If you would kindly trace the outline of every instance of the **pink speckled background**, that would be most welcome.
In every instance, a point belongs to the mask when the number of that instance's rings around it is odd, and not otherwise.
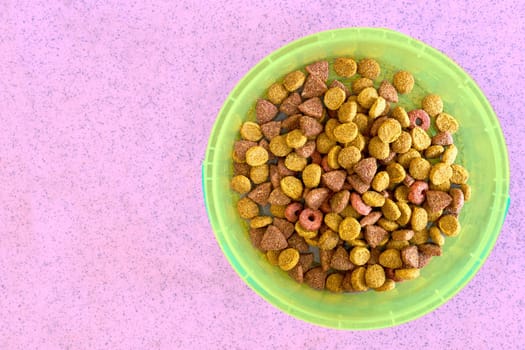
[[[411,348],[454,349],[523,349],[525,314],[524,254],[525,180],[524,63],[525,3],[520,0],[415,2],[403,1],[261,1],[251,5],[237,0],[215,5],[199,1],[15,1],[0,1],[0,349],[192,349],[215,348],[240,349],[317,349],[322,348],[369,349]],[[391,329],[363,332],[345,332],[320,328],[289,317],[262,300],[243,283],[226,261],[213,237],[202,200],[200,171],[208,136],[220,106],[237,81],[259,60],[285,43],[317,31],[350,26],[379,26],[398,30],[440,49],[460,64],[479,83],[500,118],[509,149],[512,175],[510,212],[494,251],[472,282],[447,304],[418,320]]]

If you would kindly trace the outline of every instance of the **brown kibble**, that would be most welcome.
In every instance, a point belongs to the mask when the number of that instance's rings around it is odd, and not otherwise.
[[[260,243],[266,230],[266,228],[251,228],[249,232],[250,239],[253,246],[258,249],[264,251],[260,246]]]
[[[233,157],[235,161],[241,163],[246,161],[246,151],[252,147],[257,146],[257,143],[252,141],[243,140],[239,140],[234,143],[233,153]]]
[[[289,245],[285,237],[282,233],[277,227],[273,225],[269,225],[266,230],[260,243],[260,247],[265,250],[280,250],[284,249]]]
[[[330,200],[330,205],[333,213],[339,213],[348,205],[350,198],[350,192],[347,190],[343,190],[334,194]]]
[[[294,92],[284,99],[281,104],[278,111],[282,112],[287,115],[291,115],[299,113],[298,106],[302,101],[301,97],[298,92]]]
[[[296,152],[300,157],[307,158],[311,157],[315,151],[315,149],[316,145],[314,140],[309,140],[311,141],[307,141],[303,146],[296,149]]]
[[[309,270],[304,274],[304,282],[310,286],[312,288],[320,290],[324,289],[325,287],[326,272],[320,267],[316,267]]]
[[[429,116],[433,117],[442,112],[443,112],[443,102],[440,96],[435,94],[429,94],[423,98],[421,105],[423,109],[426,113],[427,112]]]
[[[314,75],[309,75],[306,79],[306,81],[302,93],[301,91],[301,96],[306,99],[314,97],[319,97],[323,95],[328,89],[325,82],[318,77]]]
[[[255,187],[247,196],[247,197],[251,199],[256,203],[263,206],[267,204],[270,193],[272,187],[270,182],[266,182]]]
[[[281,131],[292,131],[290,130],[298,129],[300,125],[300,118],[303,114],[295,114],[288,117],[282,121],[281,126]]]
[[[333,171],[327,172],[321,176],[322,182],[324,185],[334,192],[338,192],[341,190],[345,180],[346,176],[346,172],[342,170],[337,170]]]
[[[405,267],[410,268],[418,268],[419,266],[419,257],[418,248],[415,246],[410,246],[403,248],[401,251],[401,257]]]
[[[308,192],[305,197],[305,202],[308,207],[313,209],[316,210],[327,200],[330,193],[330,191],[326,188],[315,188]]]
[[[251,167],[248,164],[244,163],[237,163],[235,160],[233,163],[234,172],[234,176],[242,175],[243,176],[249,177],[250,175],[250,171]]]
[[[329,66],[328,61],[322,61],[318,61],[306,66],[305,70],[312,75],[314,75],[318,77],[325,82],[328,78],[329,72]]]
[[[265,137],[269,140],[271,141],[272,139],[280,134],[281,126],[281,121],[271,121],[260,126],[261,131],[264,136]]]
[[[304,73],[300,71],[293,71],[295,72],[288,73],[285,77],[283,81],[284,88],[290,92],[292,92],[298,89],[302,86],[305,81],[305,77],[306,77]]]
[[[302,253],[308,253],[309,249],[309,247],[304,238],[300,236],[296,233],[294,233],[288,238],[287,243],[290,248],[293,248],[297,250]]]
[[[307,137],[310,137],[319,135],[323,130],[323,126],[317,119],[307,116],[302,116],[300,119],[300,128],[303,135]]]
[[[446,131],[445,132],[441,132],[432,137],[431,141],[433,145],[437,145],[446,146],[453,144],[453,138],[451,133]]]
[[[410,72],[404,71],[398,71],[398,72],[394,74],[393,80],[393,84],[397,91],[402,94],[406,94],[411,92],[414,86],[414,78]]]
[[[329,250],[319,249],[319,254],[321,266],[323,270],[324,271],[328,271],[330,268],[330,263],[334,252],[333,248],[332,250]]]
[[[378,90],[379,96],[383,97],[385,100],[390,102],[397,103],[398,101],[398,95],[396,90],[392,84],[386,80],[383,80]]]
[[[439,245],[431,243],[426,243],[418,245],[418,250],[423,254],[431,256],[441,256],[442,252],[442,248]]]
[[[357,64],[352,58],[346,57],[340,57],[335,60],[334,65],[334,70],[336,74],[342,77],[349,78],[356,74],[357,70]]]
[[[341,246],[339,246],[335,251],[332,257],[331,261],[330,266],[334,269],[342,271],[346,271],[354,269],[354,264],[350,261],[348,252]]]
[[[358,66],[358,73],[363,77],[368,78],[372,80],[375,80],[380,74],[380,67],[378,63],[375,59],[370,58],[366,58],[361,60],[360,59]]]
[[[367,242],[370,246],[370,247],[374,248],[388,236],[388,232],[386,230],[379,226],[375,225],[368,225],[365,227],[365,231],[364,236]]]
[[[285,219],[274,217],[273,221],[273,225],[275,226],[279,229],[286,239],[290,238],[290,237],[294,232],[294,225],[287,220]]]
[[[295,267],[288,271],[288,275],[297,282],[301,284],[302,284],[304,280],[304,276],[303,269],[301,265],[297,264]]]
[[[323,113],[323,107],[322,102],[318,97],[315,97],[308,99],[298,106],[298,109],[305,114],[313,117],[319,119],[322,117]]]
[[[329,87],[330,88],[336,87],[340,88],[344,91],[346,96],[348,96],[350,95],[350,91],[349,91],[348,87],[338,80],[333,80]]]
[[[452,197],[448,193],[441,191],[428,190],[426,193],[426,203],[431,212],[437,212],[447,207],[452,201]]]
[[[262,99],[258,99],[256,105],[256,117],[259,124],[263,124],[268,122],[272,120],[277,115],[278,111],[277,107],[269,101],[267,100]]]
[[[272,205],[278,205],[282,206],[287,205],[291,202],[291,199],[285,194],[284,193],[280,187],[276,187],[270,194],[267,200],[267,202],[271,204]]]
[[[347,179],[349,184],[351,185],[354,190],[361,194],[365,193],[370,187],[370,185],[366,183],[356,174],[351,174],[353,175],[349,175]]]

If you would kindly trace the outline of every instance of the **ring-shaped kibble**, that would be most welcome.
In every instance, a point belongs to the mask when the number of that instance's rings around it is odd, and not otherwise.
[[[310,231],[314,231],[319,229],[323,220],[323,213],[318,210],[314,210],[310,208],[306,208],[300,213],[299,218],[299,222],[302,227]]]
[[[418,126],[424,130],[427,131],[430,127],[430,118],[428,114],[424,110],[420,109],[415,109],[417,110],[412,110],[408,112],[408,114],[410,122],[410,128],[414,128],[414,127]]]
[[[296,202],[292,202],[294,203],[291,203],[286,207],[284,215],[287,220],[293,223],[297,222],[299,215],[303,208],[303,204]]]
[[[421,205],[424,202],[425,198],[425,194],[428,189],[428,183],[423,181],[416,181],[410,186],[408,194],[408,200],[412,203],[417,205]]]

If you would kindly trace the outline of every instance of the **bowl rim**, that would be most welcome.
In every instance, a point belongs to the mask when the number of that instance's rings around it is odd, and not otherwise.
[[[240,79],[225,100],[219,112],[209,137],[204,160],[202,164],[202,188],[204,202],[208,218],[217,241],[223,253],[240,278],[254,291],[267,302],[289,315],[306,322],[333,329],[354,330],[365,330],[386,328],[406,323],[430,313],[447,302],[466,286],[477,273],[490,254],[500,233],[510,206],[510,168],[507,147],[500,123],[490,103],[473,78],[460,67],[456,62],[440,51],[423,42],[397,31],[383,28],[363,27],[352,27],[328,30],[311,34],[290,42],[265,56]],[[260,284],[254,279],[249,277],[245,269],[235,258],[232,248],[219,233],[224,231],[220,227],[217,211],[209,206],[207,194],[209,190],[206,179],[210,177],[210,167],[213,157],[213,140],[220,127],[222,120],[226,118],[232,106],[231,99],[244,87],[244,83],[258,74],[267,64],[267,59],[272,56],[278,56],[294,47],[309,43],[315,37],[322,36],[337,37],[364,32],[368,35],[395,37],[410,44],[423,47],[431,54],[445,63],[458,74],[471,83],[469,85],[473,92],[477,95],[482,106],[492,120],[497,124],[496,135],[502,145],[499,156],[501,157],[507,176],[503,185],[503,190],[506,201],[506,207],[495,226],[496,231],[487,242],[480,257],[472,268],[467,271],[468,275],[458,284],[446,291],[446,295],[439,296],[439,300],[419,308],[416,312],[412,312],[394,320],[389,319],[382,324],[349,326],[341,326],[340,320],[334,320],[313,315],[295,306],[291,307],[272,295]]]

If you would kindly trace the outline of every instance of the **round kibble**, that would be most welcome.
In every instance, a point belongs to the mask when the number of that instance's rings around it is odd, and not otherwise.
[[[292,148],[288,146],[287,142],[286,141],[286,136],[282,135],[278,135],[278,136],[273,137],[269,144],[269,148],[272,153],[276,156],[279,157],[283,157],[285,156],[292,151]]]
[[[342,223],[343,219],[339,214],[335,213],[327,213],[324,217],[324,222],[329,228],[335,232],[339,232],[341,221]]]
[[[326,230],[320,237],[318,242],[318,246],[322,249],[327,250],[334,249],[337,245],[339,241],[339,235],[335,232],[331,230]]]
[[[273,222],[273,218],[270,216],[257,216],[253,218],[252,218],[250,222],[250,227],[255,229],[265,227],[269,225]]]
[[[425,157],[429,159],[437,158],[441,156],[445,150],[443,146],[439,145],[432,145],[426,149],[425,152]]]
[[[432,167],[429,161],[423,158],[415,158],[411,160],[409,167],[409,173],[414,179],[419,180],[423,180],[427,179],[431,168]]]
[[[274,104],[278,105],[282,103],[287,96],[288,98],[288,93],[289,93],[283,85],[283,84],[278,83],[274,83],[268,88],[267,97],[268,95],[268,100]]]
[[[359,246],[355,246],[350,252],[349,257],[351,262],[355,265],[360,266],[365,265],[368,261],[370,257],[370,252],[367,248]]]
[[[386,119],[380,126],[378,130],[378,136],[383,142],[387,143],[391,143],[398,139],[402,133],[402,129],[400,124],[397,120],[393,119]]]
[[[339,273],[333,273],[327,277],[325,287],[328,290],[335,293],[340,293],[344,290],[343,289],[342,285],[344,277],[343,274]]]
[[[267,181],[269,176],[269,168],[268,164],[262,164],[264,165],[255,166],[251,167],[250,172],[250,178],[254,184],[260,184]]]
[[[270,205],[270,212],[274,217],[281,218],[285,218],[285,212],[286,206],[284,205]]]
[[[347,217],[341,221],[338,228],[339,235],[341,239],[345,241],[349,241],[357,238],[359,235],[361,231],[361,227],[359,223],[355,218],[351,217]]]
[[[323,132],[317,137],[316,142],[316,149],[319,153],[324,154],[328,153],[331,148],[335,145],[336,145],[336,141],[329,138],[326,133]]]
[[[349,168],[356,164],[361,158],[361,152],[357,147],[353,146],[347,146],[349,147],[345,147],[340,150],[337,157],[337,161],[341,167],[345,168]]]
[[[394,280],[390,279],[386,279],[384,284],[380,287],[374,289],[375,291],[380,292],[384,292],[389,291],[395,289],[395,287],[396,285]]]
[[[378,97],[378,94],[376,89],[372,87],[367,87],[362,90],[359,94],[357,98],[357,102],[364,108],[369,109],[374,103]]]
[[[420,276],[420,270],[416,268],[407,268],[405,269],[397,269],[395,272],[395,277],[400,280],[412,280]]]
[[[324,131],[328,137],[332,140],[336,140],[335,136],[334,135],[334,130],[337,126],[341,125],[336,118],[330,118],[326,123],[324,129]]]
[[[435,94],[430,94],[426,96],[422,100],[421,104],[423,109],[427,112],[429,116],[433,117],[437,115],[442,112],[443,112],[443,102],[440,96]]]
[[[245,176],[241,175],[237,175],[232,178],[231,182],[231,186],[233,190],[241,194],[243,194],[248,193],[251,189],[251,183],[249,179]]]
[[[301,225],[299,221],[297,221],[294,226],[295,230],[299,236],[304,238],[307,239],[311,239],[315,238],[318,234],[318,231],[316,230],[308,230]]]
[[[338,120],[342,123],[350,122],[353,121],[357,113],[357,103],[354,101],[348,101],[341,105],[341,106],[338,111]]]
[[[318,186],[320,182],[321,178],[322,172],[321,166],[320,165],[311,163],[313,164],[308,164],[304,169],[302,173],[302,179],[305,186],[305,187],[310,188],[314,188]]]
[[[426,243],[428,241],[429,237],[429,233],[427,229],[426,228],[420,231],[415,231],[414,234],[413,238],[410,241],[410,243],[417,245]]]
[[[370,155],[371,156],[380,160],[386,159],[390,154],[390,149],[389,144],[384,142],[377,136],[376,136],[371,139],[370,140],[368,146],[368,151]]]
[[[412,145],[412,138],[408,132],[404,131],[402,131],[398,138],[394,141],[391,144],[391,148],[394,152],[402,154],[407,152],[411,149]]]
[[[399,228],[399,224],[395,221],[389,220],[383,217],[378,220],[377,224],[385,230],[389,232],[397,230]]]
[[[421,157],[421,155],[418,151],[413,148],[410,149],[410,150],[404,153],[399,155],[397,158],[398,163],[404,168],[408,168],[410,163],[412,159],[417,157]]]
[[[455,161],[458,154],[458,150],[456,146],[454,144],[450,144],[444,152],[442,156],[442,161],[447,164],[452,165]]]
[[[361,133],[365,133],[368,127],[368,118],[365,114],[361,113],[357,113],[355,119],[354,117],[354,122],[358,127],[358,131]]]
[[[284,87],[290,92],[292,92],[298,89],[304,84],[305,80],[306,77],[304,73],[300,71],[295,71],[286,75],[283,82]]]
[[[366,270],[365,277],[366,285],[371,288],[378,288],[382,286],[384,284],[385,280],[385,274],[384,270],[382,266],[378,264],[373,264],[375,265],[369,265]]]
[[[458,164],[452,164],[451,166],[452,174],[450,178],[451,183],[458,184],[464,184],[468,181],[469,175],[468,171],[462,166]]]
[[[278,264],[281,269],[285,271],[288,271],[295,267],[298,264],[300,256],[299,252],[296,249],[292,248],[288,248],[280,252],[280,253],[278,257]]]
[[[412,228],[414,231],[418,231],[423,230],[426,226],[428,222],[428,215],[427,211],[423,208],[419,207],[414,207],[412,213],[411,224]]]
[[[294,200],[298,200],[301,198],[303,190],[303,185],[300,179],[297,178],[293,176],[287,176],[280,180],[280,185],[283,192],[286,195]]]
[[[374,118],[376,118],[383,114],[385,110],[387,105],[386,100],[382,97],[378,97],[375,101],[370,108],[369,113],[369,117]]]
[[[455,118],[450,115],[450,114],[445,113],[441,113],[437,115],[436,120],[436,126],[439,131],[444,132],[448,132],[452,134],[453,134],[458,131],[459,127],[459,125]]]
[[[270,250],[266,252],[266,256],[269,263],[274,266],[278,266],[279,263],[278,258],[281,252],[280,250]]]
[[[384,205],[382,206],[381,210],[385,218],[393,221],[398,220],[401,215],[401,212],[399,208],[395,202],[389,198],[388,197],[385,201]]]
[[[357,136],[358,132],[358,128],[356,124],[352,122],[348,122],[350,123],[345,123],[341,124],[334,128],[333,132],[336,140],[341,143],[347,143],[353,141]]]
[[[444,245],[445,241],[445,239],[438,228],[436,226],[432,226],[429,230],[429,235],[432,241],[438,245],[440,246]]]
[[[299,148],[305,145],[307,141],[307,137],[298,129],[295,129],[286,134],[286,143],[289,148]]]
[[[463,185],[462,183],[460,187],[464,194],[464,199],[465,201],[469,201],[471,197],[472,191],[471,186],[465,183]]]
[[[338,169],[341,167],[338,161],[338,156],[342,148],[339,145],[333,146],[327,155],[327,160],[328,166],[332,169]]]
[[[458,220],[455,216],[451,215],[443,215],[439,220],[438,224],[439,228],[445,235],[450,236],[455,236],[459,233],[460,229],[460,224]]]
[[[241,218],[248,219],[250,219],[256,217],[259,213],[259,208],[257,204],[252,200],[247,197],[245,197],[240,199],[237,203],[237,209]]]
[[[412,209],[410,207],[406,202],[407,201],[405,201],[396,202],[401,214],[397,221],[399,224],[404,226],[407,225],[411,218],[412,213]]]
[[[381,171],[377,173],[376,174],[372,181],[372,187],[375,191],[380,192],[384,191],[388,187],[390,182],[390,178],[387,171]]]
[[[352,91],[354,94],[358,94],[366,88],[371,87],[373,87],[373,82],[372,80],[367,78],[361,77],[352,82],[351,87]]]
[[[362,195],[362,199],[365,203],[366,204],[372,207],[381,207],[384,205],[385,201],[385,197],[379,193],[374,191],[367,191]]]
[[[260,126],[257,123],[253,122],[244,122],[241,127],[240,132],[242,138],[249,141],[259,141],[263,136]]]
[[[324,103],[327,108],[331,110],[337,110],[344,102],[346,98],[346,96],[345,91],[338,87],[334,87],[327,90],[324,96]]]
[[[285,164],[286,168],[293,171],[303,171],[303,170],[307,164],[307,159],[299,156],[296,152],[291,152],[286,156],[284,164]]]
[[[398,121],[403,128],[408,128],[410,125],[410,120],[408,114],[404,108],[400,106],[396,106],[392,111],[392,117]]]
[[[441,162],[436,164],[431,168],[429,175],[429,177],[433,184],[438,185],[442,184],[450,180],[453,174],[453,170],[451,166],[445,163]]]
[[[361,60],[360,59],[358,66],[358,72],[361,76],[369,79],[374,80],[380,75],[381,69],[380,71],[380,66],[377,61],[371,58],[366,58]]]
[[[399,71],[394,74],[393,79],[393,84],[397,91],[402,94],[407,94],[411,92],[414,86],[415,81],[413,76],[410,72],[404,71]]]
[[[400,183],[404,180],[406,176],[406,172],[404,168],[398,163],[392,163],[387,166],[386,170],[389,176],[390,182],[391,183],[395,184]]]
[[[393,249],[387,249],[381,253],[379,257],[379,263],[383,266],[389,268],[395,269],[400,268],[403,264],[399,250]]]
[[[335,60],[334,65],[334,70],[336,74],[342,77],[349,78],[356,74],[357,68],[357,64],[352,58],[344,57],[340,57]]]
[[[366,275],[366,268],[364,267],[359,267],[352,271],[351,276],[351,284],[354,291],[366,291],[368,288],[366,284],[365,273]]]
[[[417,151],[421,151],[427,149],[431,144],[431,140],[430,136],[426,133],[426,131],[421,128],[416,126],[410,132],[412,139],[413,148],[417,150]]]

